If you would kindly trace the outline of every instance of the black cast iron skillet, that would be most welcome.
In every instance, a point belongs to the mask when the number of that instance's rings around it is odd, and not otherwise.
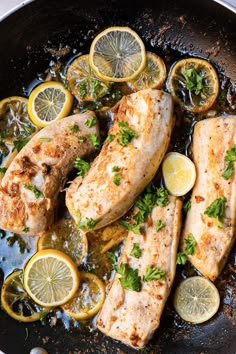
[[[194,55],[211,59],[220,72],[230,78],[232,84],[236,84],[236,15],[209,0],[186,1],[176,0],[131,1],[127,0],[50,0],[36,0],[7,18],[0,23],[0,47],[1,51],[0,84],[0,99],[13,95],[23,95],[26,91],[22,87],[26,88],[36,75],[46,69],[52,56],[44,51],[46,46],[56,47],[68,45],[80,52],[88,52],[92,37],[101,30],[113,25],[128,25],[140,34],[145,43],[146,48],[159,54],[168,54],[172,59],[187,55]],[[158,330],[147,348],[150,353],[192,354],[209,353],[236,354],[236,300],[236,282],[234,274],[236,258],[234,249],[223,273],[222,282],[218,284],[221,297],[220,311],[212,320],[202,325],[187,325],[180,321],[174,312],[171,297],[168,301]],[[106,337],[96,331],[91,333],[82,329],[66,330],[61,322],[55,327],[43,326],[39,323],[27,324],[19,323],[0,311],[0,349],[7,354],[28,354],[31,348],[37,346],[44,347],[50,354],[89,353],[136,353],[136,351]]]

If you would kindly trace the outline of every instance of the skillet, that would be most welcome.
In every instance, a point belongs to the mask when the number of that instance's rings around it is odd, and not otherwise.
[[[236,15],[210,0],[194,0],[190,1],[158,0],[135,1],[119,0],[87,0],[83,2],[79,0],[37,0],[14,13],[0,23],[1,68],[0,73],[0,99],[13,95],[28,95],[30,84],[37,74],[44,71],[52,58],[50,53],[44,51],[49,46],[56,48],[67,45],[79,52],[88,52],[92,37],[100,31],[112,25],[128,25],[140,34],[148,50],[154,51],[161,56],[168,54],[172,60],[180,58],[186,54],[209,58],[224,76],[224,85],[230,85],[234,91],[236,83]],[[168,301],[159,328],[147,348],[147,353],[167,353],[212,354],[216,353],[229,354],[236,354],[236,276],[235,272],[236,256],[235,246],[227,265],[217,284],[221,297],[221,307],[216,316],[205,324],[199,325],[188,325],[179,319],[173,309],[171,295]],[[45,348],[50,354],[105,353],[136,353],[136,351],[110,339],[95,331],[89,332],[82,327],[66,330],[61,320],[54,328],[48,324],[42,327],[41,323],[23,324],[17,322],[1,311],[0,316],[0,350],[7,354],[28,354],[31,348],[38,346]],[[174,288],[178,282],[179,273],[177,274]],[[0,277],[2,283],[4,276],[3,271]],[[236,100],[234,95],[234,105]]]

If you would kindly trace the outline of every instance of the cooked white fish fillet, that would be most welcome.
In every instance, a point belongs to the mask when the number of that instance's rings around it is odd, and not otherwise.
[[[146,89],[122,98],[115,118],[114,123],[109,132],[109,137],[114,136],[114,141],[109,143],[109,138],[105,142],[99,155],[95,160],[82,182],[80,178],[74,180],[68,189],[66,195],[66,204],[73,218],[78,222],[78,214],[82,222],[91,218],[99,222],[96,226],[97,229],[111,223],[126,213],[133,203],[135,199],[154,176],[163,158],[169,144],[171,134],[174,124],[174,118],[172,114],[173,108],[172,97],[168,94],[158,90]],[[119,141],[123,137],[118,133],[124,129],[119,124],[126,124],[138,135],[125,146],[120,145]],[[119,185],[114,183],[114,179],[117,174],[120,175]],[[118,171],[114,171],[114,167],[118,167]]]
[[[161,316],[174,279],[176,268],[176,259],[181,223],[181,216],[182,202],[174,196],[169,197],[169,204],[165,207],[155,207],[153,210],[147,223],[145,223],[143,235],[137,235],[130,231],[129,232],[121,258],[120,263],[127,263],[132,269],[138,269],[139,275],[143,278],[148,266],[159,268],[165,272],[165,276],[164,280],[153,280],[146,282],[142,282],[142,287],[140,292],[136,292],[132,290],[124,290],[121,285],[118,274],[116,274],[110,290],[100,313],[97,319],[97,325],[100,330],[107,335],[137,349],[143,348],[154,332],[159,325]],[[134,245],[137,242],[142,251],[141,257],[138,259],[130,255]],[[165,226],[160,231],[156,232],[156,225],[158,220],[162,220]]]
[[[49,227],[53,220],[53,213],[58,194],[63,187],[67,177],[68,172],[73,168],[76,157],[83,157],[94,151],[94,148],[88,139],[83,143],[79,142],[78,137],[98,133],[98,125],[89,129],[85,123],[92,116],[96,117],[93,112],[85,112],[87,113],[74,115],[55,122],[38,132],[17,155],[12,162],[6,172],[1,182],[0,189],[0,228],[21,234],[35,235]],[[73,125],[77,125],[78,131],[71,129]]]
[[[196,253],[188,258],[192,264],[206,277],[212,280],[215,280],[224,266],[235,239],[236,197],[236,182],[235,163],[233,174],[231,178],[227,180],[222,177],[222,173],[226,170],[226,163],[224,160],[227,150],[230,150],[236,142],[236,116],[227,116],[208,119],[198,122],[194,128],[192,152],[197,172],[197,179],[192,193],[191,202],[191,207],[187,214],[186,220],[182,236],[182,247],[184,251],[186,246],[184,239],[191,233],[197,242],[196,249]],[[224,196],[226,199],[224,219],[220,220],[223,224],[221,228],[217,218],[211,217],[204,213],[211,203]]]

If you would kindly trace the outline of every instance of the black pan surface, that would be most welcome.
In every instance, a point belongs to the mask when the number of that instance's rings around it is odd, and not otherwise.
[[[91,40],[98,32],[112,25],[128,25],[138,32],[144,41],[147,49],[154,51],[158,54],[169,53],[170,57],[179,58],[186,55],[194,55],[210,59],[224,76],[226,84],[231,85],[232,91],[236,92],[236,15],[209,0],[186,1],[180,0],[127,1],[119,0],[85,0],[37,0],[24,7],[1,22],[0,27],[1,68],[0,73],[0,99],[13,95],[23,95],[27,93],[27,88],[37,74],[44,71],[52,58],[50,53],[45,51],[45,47],[57,47],[67,45],[79,52],[88,52]],[[220,310],[214,318],[205,324],[199,325],[189,325],[182,323],[174,312],[171,295],[168,301],[159,328],[147,348],[146,353],[193,354],[236,354],[236,276],[235,272],[236,254],[235,247],[222,275],[216,284],[220,290],[221,300]],[[31,348],[38,346],[45,348],[50,354],[108,353],[112,354],[137,352],[94,331],[90,332],[81,328],[66,330],[61,320],[55,327],[39,323],[23,324],[16,322],[1,310],[0,315],[0,350],[7,354],[28,354]],[[174,288],[179,281],[177,275]],[[234,93],[233,99],[236,106],[236,97]],[[1,274],[0,281],[5,277]]]

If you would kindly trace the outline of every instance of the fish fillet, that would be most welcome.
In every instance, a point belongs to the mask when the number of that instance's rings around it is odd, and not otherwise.
[[[236,174],[234,171],[232,176],[228,181],[221,176],[227,166],[224,160],[227,150],[231,150],[236,141],[236,116],[227,116],[208,119],[198,122],[194,128],[193,141],[193,158],[197,171],[197,179],[191,197],[191,207],[187,214],[186,220],[182,236],[182,248],[185,249],[185,239],[191,233],[197,242],[196,249],[196,253],[188,258],[192,264],[206,277],[214,281],[220,273],[226,261],[235,239],[236,198]],[[223,227],[219,227],[217,219],[209,216],[204,213],[208,206],[217,199],[224,196],[227,200],[226,203],[225,214],[223,220]]]
[[[17,155],[12,162],[6,172],[1,182],[0,189],[0,228],[21,234],[35,235],[49,227],[53,220],[54,209],[58,194],[63,187],[69,172],[74,167],[74,162],[77,156],[84,157],[95,150],[88,139],[82,143],[78,139],[79,136],[98,133],[98,125],[88,128],[86,124],[87,119],[94,115],[93,111],[87,113],[74,115],[55,122],[38,132]],[[73,131],[70,127],[77,125],[77,130]],[[36,193],[31,190],[33,188]]]
[[[99,221],[95,228],[97,229],[107,225],[121,217],[132,205],[135,199],[145,187],[152,179],[156,172],[163,158],[169,144],[171,134],[174,124],[174,118],[172,114],[173,108],[172,97],[168,94],[158,90],[146,89],[122,98],[114,123],[109,132],[109,136],[113,136],[114,140],[110,143],[106,140],[99,155],[95,160],[82,182],[80,178],[74,180],[68,189],[66,195],[66,204],[73,218],[77,221],[80,214],[80,220],[84,222],[89,219]],[[123,129],[118,124],[122,122],[125,123],[137,134],[137,138],[132,139],[126,146],[121,146],[118,141],[121,137],[118,132]],[[120,184],[116,185],[113,180],[116,174],[120,174]],[[118,167],[118,172],[113,171],[113,167]]]
[[[176,267],[176,259],[181,223],[181,214],[182,202],[175,197],[169,197],[169,204],[165,207],[155,207],[152,212],[148,221],[145,225],[143,235],[137,235],[130,231],[129,232],[121,258],[120,263],[127,263],[134,269],[138,269],[141,277],[145,274],[146,268],[150,266],[159,268],[165,272],[165,278],[163,281],[159,280],[153,280],[146,282],[142,282],[142,288],[140,292],[136,292],[132,290],[124,290],[121,285],[118,274],[116,274],[110,290],[97,320],[97,325],[100,330],[107,335],[137,349],[143,348],[154,332],[159,325],[161,316],[174,279]],[[134,243],[138,243],[142,251],[141,257],[138,259],[130,255]],[[158,233],[156,230],[156,224],[159,219],[166,225]]]

